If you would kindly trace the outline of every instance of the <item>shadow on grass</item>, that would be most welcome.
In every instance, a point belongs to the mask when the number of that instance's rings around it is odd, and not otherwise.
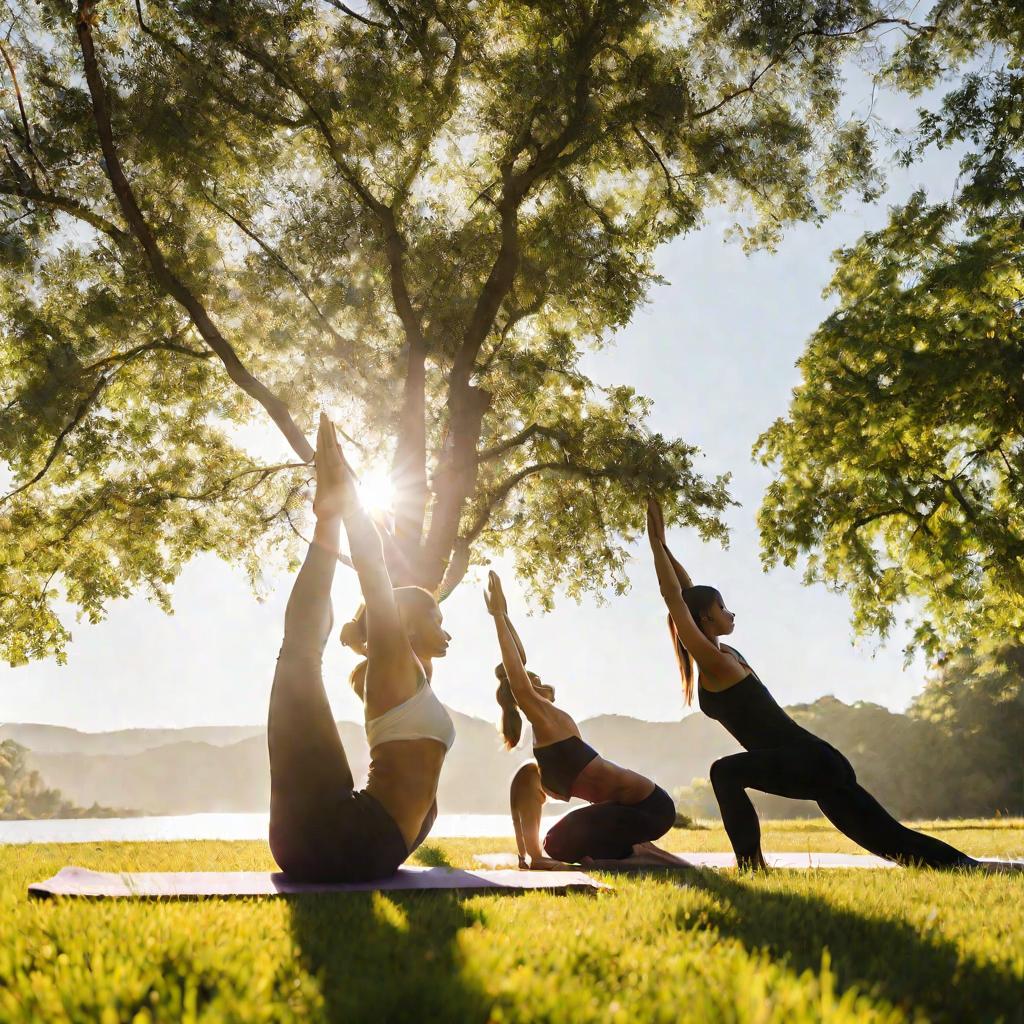
[[[906,921],[865,915],[833,905],[812,895],[764,891],[756,882],[746,882],[714,872],[700,872],[699,886],[721,898],[726,908],[711,909],[701,923],[712,924],[722,935],[735,937],[749,949],[762,949],[800,973],[805,970],[820,972],[823,950],[828,949],[839,992],[855,985],[860,991],[877,995],[902,1008],[918,1008],[936,1020],[1001,1020],[1011,1024],[1024,1024],[1024,1007],[1019,979],[996,967],[959,957],[956,945],[941,936],[923,934]],[[694,920],[677,917],[678,928],[694,928]]]
[[[430,843],[426,843],[419,847],[411,859],[415,863],[430,867],[453,867],[446,852],[439,846]]]
[[[421,893],[399,892],[301,896],[289,898],[293,936],[307,967],[319,977],[328,1021],[349,1024],[356,1022],[456,1020],[468,1022],[488,1020],[491,1001],[463,976],[457,944],[457,932],[479,920],[471,898],[450,890]]]

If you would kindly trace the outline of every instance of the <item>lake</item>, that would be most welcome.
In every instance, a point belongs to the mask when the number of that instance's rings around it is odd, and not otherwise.
[[[267,839],[268,813],[202,813],[186,815],[83,819],[60,819],[17,821],[0,821],[0,844],[101,842],[217,839],[222,840],[263,840]],[[481,837],[513,837],[511,818],[506,814],[439,814],[431,833],[435,838]],[[551,815],[544,818],[543,828],[549,827],[562,815]]]

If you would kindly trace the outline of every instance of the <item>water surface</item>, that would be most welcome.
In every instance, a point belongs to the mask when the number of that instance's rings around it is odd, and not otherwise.
[[[83,819],[56,819],[21,821],[0,821],[0,844],[16,844],[54,842],[71,843],[81,842],[142,841],[207,839],[236,840],[265,840],[267,836],[268,813],[202,813],[186,815]],[[506,814],[439,814],[430,835],[436,838],[480,837],[512,837],[513,833],[511,818]],[[551,815],[544,818],[544,828],[550,827],[561,815]]]

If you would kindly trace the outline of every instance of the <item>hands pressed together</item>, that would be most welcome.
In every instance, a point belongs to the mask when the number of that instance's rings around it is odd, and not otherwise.
[[[648,498],[647,509],[647,532],[652,543],[657,541],[665,545],[666,539],[664,516],[661,506],[657,499],[652,496]]]
[[[340,518],[359,506],[357,479],[339,444],[335,426],[325,414],[320,413],[315,457],[316,489],[313,505],[314,513],[318,520]],[[656,498],[649,496],[647,504],[647,532],[652,545],[664,545],[666,541],[664,515],[660,504]],[[493,616],[507,615],[507,603],[499,576],[491,569],[485,591],[485,602],[488,612]]]
[[[314,514],[319,519],[339,518],[359,504],[355,475],[340,446],[334,425],[325,414],[320,413],[315,457],[316,489],[313,505]]]
[[[507,611],[507,604],[500,579],[492,569],[488,574],[488,582],[485,591],[485,602],[488,612],[494,617],[505,615]]]

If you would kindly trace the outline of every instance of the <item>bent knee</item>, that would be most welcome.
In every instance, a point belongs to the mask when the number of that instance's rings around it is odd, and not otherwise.
[[[714,789],[734,784],[737,774],[736,770],[738,766],[735,760],[735,755],[716,759],[711,765],[709,772],[709,779]]]
[[[565,838],[557,834],[553,835],[549,833],[544,839],[543,844],[544,851],[549,858],[567,863],[572,863],[579,859],[575,854],[574,848],[567,842]]]
[[[533,797],[542,800],[546,799],[541,782],[541,777],[538,765],[533,762],[528,762],[520,767],[513,777],[510,788],[513,795],[516,799]]]

